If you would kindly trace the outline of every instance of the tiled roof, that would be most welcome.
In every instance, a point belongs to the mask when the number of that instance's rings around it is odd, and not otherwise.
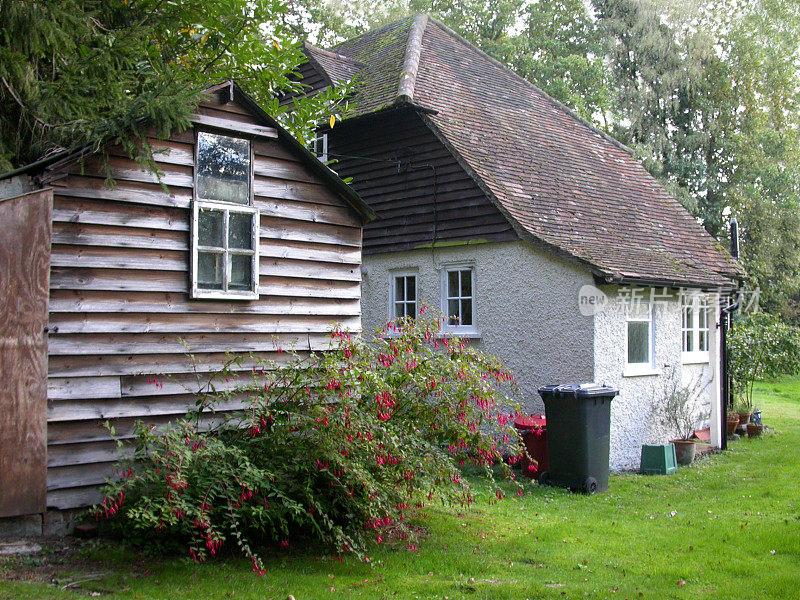
[[[572,256],[605,280],[704,286],[728,286],[744,274],[742,268],[624,147],[438,22],[423,15],[402,19],[334,47],[335,53],[362,64],[353,106],[357,115],[367,114],[406,101],[437,112],[425,118],[520,233],[555,251]]]
[[[308,43],[304,43],[304,48],[306,55],[320,67],[323,74],[327,76],[333,84],[339,84],[348,82],[360,71],[363,65],[345,56],[326,50],[316,47]]]

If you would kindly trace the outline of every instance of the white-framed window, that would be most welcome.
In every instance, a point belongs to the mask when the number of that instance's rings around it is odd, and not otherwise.
[[[311,152],[316,155],[321,162],[328,162],[328,133],[317,133],[310,143],[308,147]]]
[[[708,297],[699,293],[694,294],[681,294],[682,333],[682,357],[684,362],[709,362],[709,341],[710,331],[709,324],[710,318]]]
[[[195,165],[195,193],[192,209],[191,297],[196,298],[219,299],[254,299],[258,297],[258,246],[259,210],[252,206],[252,148],[249,140],[199,130],[197,134]]]
[[[639,374],[652,372],[654,368],[654,329],[652,304],[641,300],[628,307],[626,318],[625,368],[626,374]]]
[[[417,272],[394,272],[390,274],[389,288],[389,297],[390,305],[389,312],[390,320],[406,317],[415,318],[417,313],[417,300],[418,296],[417,283]]]
[[[453,265],[442,269],[441,296],[442,302],[441,311],[446,317],[442,330],[458,333],[473,333],[477,331],[475,319],[475,270],[473,265]]]

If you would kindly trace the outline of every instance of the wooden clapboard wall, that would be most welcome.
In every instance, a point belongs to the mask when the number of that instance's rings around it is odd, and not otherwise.
[[[112,150],[106,165],[99,156],[51,168],[44,181],[54,188],[49,320],[47,503],[49,507],[68,508],[87,505],[99,500],[99,484],[114,473],[118,451],[103,423],[109,418],[121,437],[130,438],[136,419],[162,425],[179,418],[194,401],[191,391],[196,386],[181,338],[201,362],[200,370],[220,367],[229,351],[285,360],[287,355],[276,351],[292,347],[302,350],[329,348],[331,327],[335,321],[352,330],[360,330],[361,219],[280,140],[261,137],[254,141],[254,203],[260,210],[260,298],[256,301],[213,301],[189,299],[190,204],[193,191],[194,132],[173,134],[167,141],[154,142],[166,192],[152,174],[143,171],[121,151]],[[234,136],[262,124],[239,103],[209,101],[197,110],[203,123],[229,123]],[[150,381],[157,372],[171,374],[157,386]],[[107,174],[115,180],[113,188],[104,184]]]
[[[352,178],[352,186],[380,217],[364,227],[364,254],[373,254],[409,250],[437,243],[457,243],[471,240],[494,241],[510,241],[518,238],[507,218],[498,209],[413,108],[400,108],[343,122],[329,131],[328,155],[338,161],[334,167],[342,178]]]

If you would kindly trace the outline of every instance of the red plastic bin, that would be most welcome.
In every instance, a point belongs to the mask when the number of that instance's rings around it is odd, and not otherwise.
[[[516,418],[513,425],[520,433],[528,453],[538,464],[533,464],[524,456],[521,462],[523,474],[534,479],[538,479],[540,473],[549,470],[549,465],[547,449],[546,420],[545,415],[532,415],[527,417],[523,416]]]

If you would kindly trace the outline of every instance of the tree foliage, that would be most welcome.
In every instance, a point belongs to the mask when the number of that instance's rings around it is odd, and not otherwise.
[[[88,145],[97,150],[107,141],[123,144],[136,158],[148,159],[134,140],[150,129],[160,135],[188,125],[187,117],[197,104],[200,90],[233,78],[277,115],[279,111],[274,93],[296,86],[288,75],[304,58],[290,31],[283,23],[288,8],[283,0],[189,0],[178,2],[163,0],[0,0],[0,171],[22,166],[58,151]],[[300,135],[309,128],[309,116],[319,118],[342,96],[338,91],[304,101],[304,110],[285,120]]]
[[[777,316],[764,313],[756,313],[736,322],[728,336],[728,344],[731,376],[737,404],[748,411],[754,408],[753,396],[754,384],[758,381],[783,375],[797,373],[800,369],[800,329],[783,323]]]

